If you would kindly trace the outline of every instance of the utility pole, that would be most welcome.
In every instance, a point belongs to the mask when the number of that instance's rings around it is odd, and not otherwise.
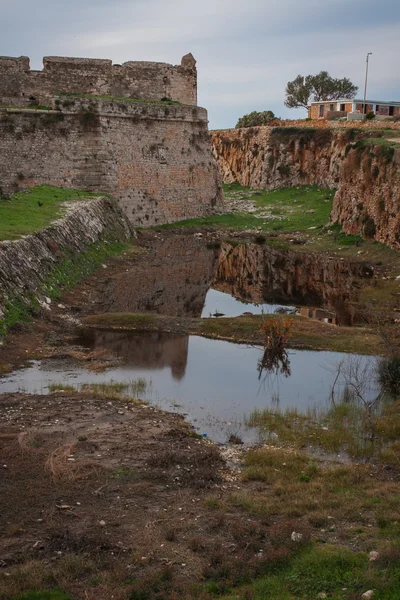
[[[368,70],[369,60],[369,56],[372,55],[372,52],[368,52],[366,58],[366,64],[365,83],[364,92],[363,111],[363,115],[367,114],[366,113],[366,96],[367,88]]]

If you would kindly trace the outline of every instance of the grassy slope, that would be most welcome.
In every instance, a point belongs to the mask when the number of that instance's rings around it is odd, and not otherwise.
[[[14,194],[11,198],[0,198],[0,241],[17,239],[24,235],[36,232],[48,226],[53,221],[62,216],[65,209],[64,203],[81,200],[100,195],[83,191],[60,188],[44,185]]]
[[[223,185],[226,198],[241,199],[249,199],[254,201],[256,210],[253,214],[238,212],[182,221],[169,225],[162,226],[166,228],[212,226],[220,228],[247,229],[253,229],[261,227],[262,231],[305,231],[311,227],[322,226],[328,223],[332,206],[334,191],[313,186],[306,186],[291,188],[282,188],[274,191],[254,190],[234,184]],[[270,215],[263,218],[263,214]]]

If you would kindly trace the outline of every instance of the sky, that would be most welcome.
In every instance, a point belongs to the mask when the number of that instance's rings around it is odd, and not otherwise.
[[[371,51],[368,85],[368,98],[380,100],[400,100],[400,0],[387,0],[382,4],[374,0],[249,0],[67,0],[13,0],[0,0],[0,55],[11,56],[25,55],[31,57],[31,69],[42,69],[42,56],[74,56],[111,59],[116,63],[134,60],[146,60],[179,64],[182,56],[190,51],[197,60],[199,105],[208,109],[211,130],[234,127],[239,117],[254,110],[271,110],[281,118],[302,118],[307,116],[304,109],[289,109],[284,106],[286,83],[300,74],[305,75],[327,70],[334,77],[349,77],[359,88],[358,97],[363,95],[366,53]]]

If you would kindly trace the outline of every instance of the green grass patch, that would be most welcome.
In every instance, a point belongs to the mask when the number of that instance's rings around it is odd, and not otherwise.
[[[54,108],[50,106],[40,105],[26,106],[20,107],[22,106],[10,105],[0,105],[0,109],[6,109],[27,110],[48,111],[54,110]]]
[[[71,288],[97,270],[108,257],[121,253],[128,248],[128,244],[119,242],[105,241],[91,246],[81,253],[66,252],[63,258],[56,265],[41,287],[38,293],[43,294],[53,300],[59,300],[63,292]],[[18,323],[29,321],[38,309],[39,305],[36,295],[32,294],[24,299],[19,297],[11,298],[6,305],[4,317],[0,321],[0,334],[4,334]]]
[[[96,100],[114,101],[130,103],[143,103],[147,104],[168,105],[183,105],[179,101],[175,101],[170,99],[160,100],[152,100],[137,98],[121,97],[117,97],[106,95],[80,94],[82,93],[69,93],[61,92],[56,95],[60,97],[73,98],[84,98]]]
[[[85,251],[78,254],[71,252],[67,252],[62,260],[58,262],[42,287],[42,291],[48,295],[53,300],[59,300],[63,291],[70,289],[98,269],[107,258],[119,254],[128,248],[128,244],[119,242],[105,241],[90,246]]]
[[[24,235],[27,235],[38,231],[50,225],[51,222],[61,217],[65,211],[65,202],[81,201],[93,197],[100,195],[79,190],[73,190],[43,185],[31,189],[19,192],[8,198],[0,198],[0,241],[17,239]]]
[[[228,204],[230,199],[249,200],[249,206],[253,205],[255,209],[252,213],[233,212],[201,218],[188,220],[162,226],[162,228],[178,228],[185,227],[189,228],[210,227],[222,229],[233,229],[237,230],[261,228],[262,231],[270,232],[289,231],[305,231],[311,228],[319,228],[328,224],[333,202],[334,190],[312,186],[303,186],[282,188],[273,191],[255,190],[235,184],[224,184],[224,194]]]

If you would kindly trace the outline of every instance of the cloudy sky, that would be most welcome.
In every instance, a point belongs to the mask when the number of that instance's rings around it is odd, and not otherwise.
[[[362,91],[365,71],[365,54],[371,51],[368,96],[373,99],[400,100],[400,13],[399,0],[387,0],[382,4],[375,0],[258,0],[73,0],[13,0],[0,0],[0,55],[31,56],[31,68],[40,69],[42,56],[51,55],[109,58],[118,63],[130,60],[152,60],[177,64],[185,53],[192,52],[198,62],[199,82],[199,104],[209,109],[210,128],[233,127],[240,116],[253,110],[272,110],[280,117],[306,117],[304,110],[288,110],[284,105],[285,84],[299,73],[306,74],[327,70],[335,77],[349,77]]]

